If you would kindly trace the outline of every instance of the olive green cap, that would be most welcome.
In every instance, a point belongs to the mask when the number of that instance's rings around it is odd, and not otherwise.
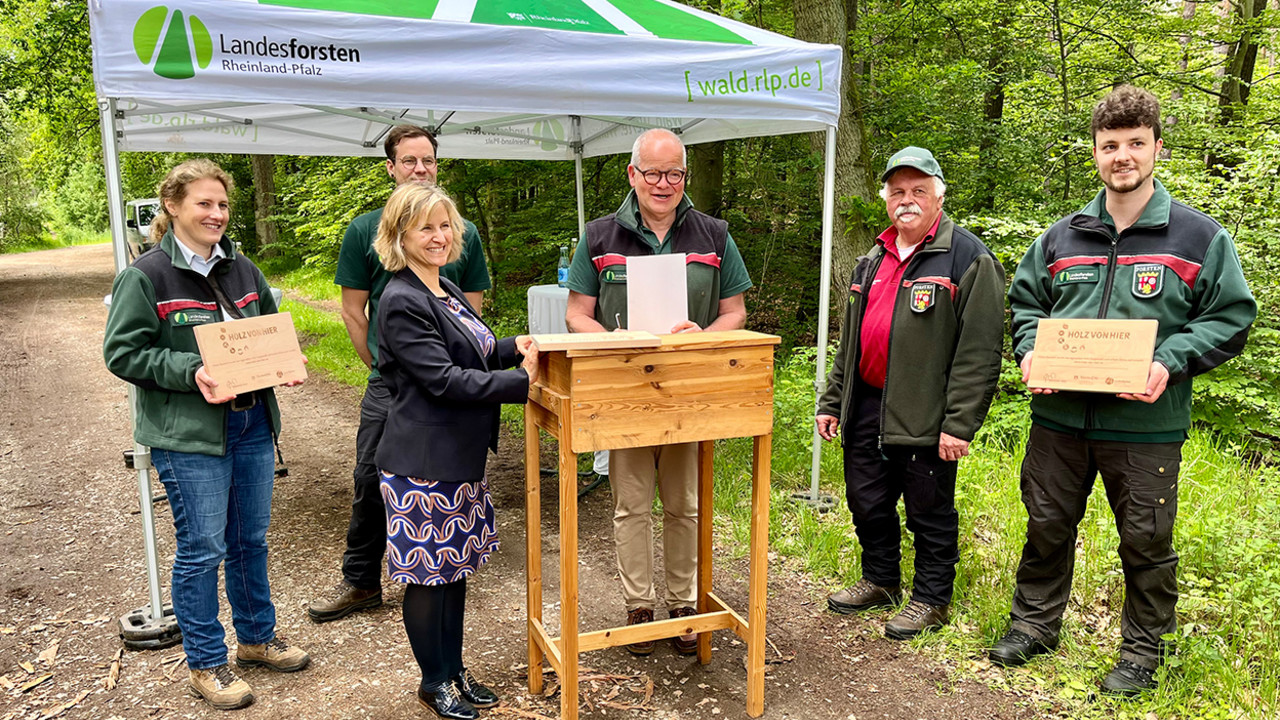
[[[942,169],[932,153],[928,150],[913,146],[909,146],[895,153],[889,160],[880,178],[882,182],[886,181],[894,172],[905,167],[911,167],[931,176],[944,180]]]

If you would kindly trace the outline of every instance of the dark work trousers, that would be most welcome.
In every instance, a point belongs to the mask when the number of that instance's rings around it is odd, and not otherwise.
[[[890,446],[878,447],[881,407],[881,390],[861,385],[856,394],[855,407],[843,432],[844,443],[843,456],[847,500],[862,549],[863,577],[876,585],[897,586],[901,584],[901,539],[897,504],[900,497],[905,501],[907,529],[914,533],[916,554],[913,599],[932,605],[946,605],[951,602],[958,554],[958,515],[954,503],[957,463],[941,460],[936,445],[924,447]]]
[[[343,576],[348,583],[359,589],[370,590],[381,587],[382,567],[386,544],[386,517],[375,458],[377,447],[382,436],[391,401],[391,394],[379,378],[371,378],[361,403],[361,417],[356,439],[356,459],[352,508],[343,560]]]
[[[1075,562],[1077,531],[1096,477],[1100,473],[1120,538],[1119,553],[1125,577],[1126,595],[1121,617],[1121,658],[1152,670],[1159,666],[1163,649],[1162,635],[1176,632],[1176,569],[1178,557],[1172,546],[1172,532],[1177,510],[1177,485],[1182,443],[1142,443],[1090,440],[1032,424],[1021,472],[1022,498],[1028,513],[1027,537],[1017,575],[1017,586],[1011,609],[1012,628],[1047,641],[1057,640],[1069,596]]]

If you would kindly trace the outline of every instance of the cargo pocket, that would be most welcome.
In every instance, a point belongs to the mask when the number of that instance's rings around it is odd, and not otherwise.
[[[1170,539],[1177,512],[1178,494],[1177,480],[1180,467],[1180,447],[1171,453],[1154,452],[1150,449],[1129,448],[1127,452],[1128,462],[1129,509],[1125,518],[1125,526],[1129,531],[1133,540],[1143,543]]]

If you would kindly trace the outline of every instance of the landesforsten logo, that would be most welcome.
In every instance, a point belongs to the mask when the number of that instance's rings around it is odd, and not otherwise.
[[[186,15],[180,10],[173,10],[171,15],[168,6],[157,6],[143,13],[136,23],[133,32],[134,49],[140,62],[150,66],[157,75],[171,79],[186,79],[194,76],[196,64],[202,69],[209,66],[212,56],[212,42],[210,34],[205,25],[194,15]]]

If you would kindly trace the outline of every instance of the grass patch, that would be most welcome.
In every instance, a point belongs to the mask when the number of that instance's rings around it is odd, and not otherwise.
[[[356,354],[347,334],[345,326],[337,313],[319,310],[300,302],[288,300],[287,295],[280,310],[292,313],[296,330],[300,333],[304,351],[309,361],[308,372],[322,371],[331,379],[358,388],[363,388],[367,381],[368,369]]]
[[[1275,718],[1280,707],[1280,474],[1274,466],[1250,467],[1211,433],[1195,431],[1184,447],[1175,546],[1180,553],[1178,651],[1159,672],[1160,690],[1134,703],[1095,698],[1097,684],[1118,658],[1124,583],[1116,550],[1119,538],[1099,480],[1081,525],[1073,590],[1059,652],[1024,669],[1007,671],[987,666],[984,651],[1005,631],[1026,524],[1018,482],[1027,425],[1023,421],[1015,432],[1013,422],[1002,422],[1005,433],[981,435],[972,455],[960,464],[956,500],[960,515],[960,553],[951,626],[912,643],[913,647],[968,676],[1031,699],[1045,715],[1074,718],[1223,718]],[[822,515],[791,499],[792,492],[809,490],[812,354],[801,349],[791,357],[779,357],[776,381],[770,548],[833,589],[860,578],[860,551],[844,501],[839,449],[832,442],[823,446],[820,487],[837,498],[837,510]],[[750,440],[730,440],[717,443],[716,488],[717,532],[733,552],[744,555],[749,536]],[[1008,399],[994,411],[999,419],[1025,418],[1025,400]],[[910,585],[914,553],[904,525],[903,582]]]
[[[256,262],[259,266],[272,280],[272,284],[314,301],[339,301],[341,296],[340,287],[334,284],[334,268],[326,265],[312,264],[301,264],[268,258]]]
[[[36,238],[32,238],[10,243],[0,244],[0,254],[10,254],[55,249],[74,246],[102,244],[111,243],[110,233],[106,232],[93,233],[76,231],[64,233],[56,237],[47,232]]]

